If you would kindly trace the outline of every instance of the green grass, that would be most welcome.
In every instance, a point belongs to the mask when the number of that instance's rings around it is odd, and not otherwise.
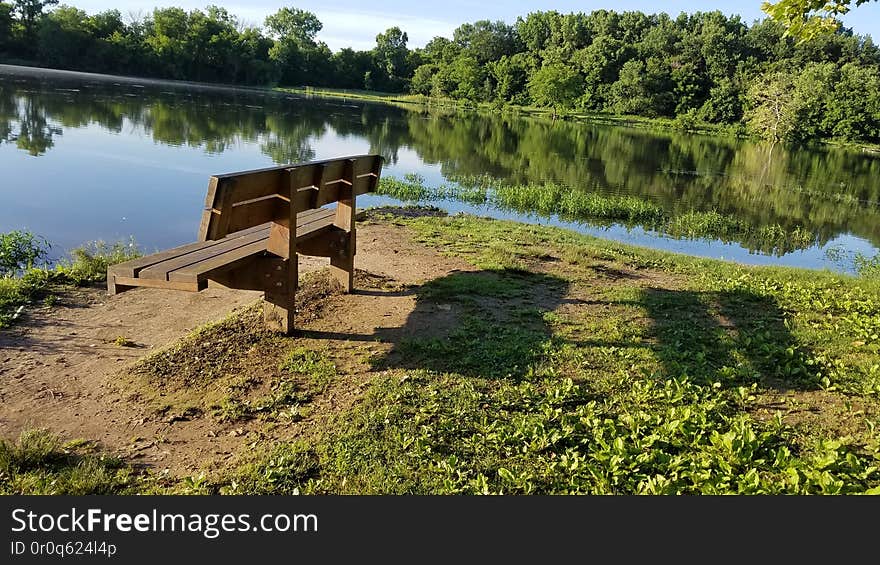
[[[373,101],[387,103],[401,103],[409,105],[417,104],[422,105],[426,103],[425,96],[402,93],[390,93],[357,89],[339,89],[319,87],[276,87],[272,90],[289,93],[320,97],[343,98],[347,99]]]
[[[374,362],[379,376],[361,403],[337,416],[326,430],[309,441],[271,445],[218,485],[226,493],[667,493],[742,494],[880,492],[880,336],[880,285],[868,280],[793,269],[753,268],[623,246],[558,229],[463,217],[403,219],[423,242],[486,269],[477,273],[456,273],[421,286],[412,318],[429,318],[439,305],[451,303],[457,323],[398,340],[390,354]],[[499,247],[513,249],[499,261]],[[498,267],[513,261],[515,269]],[[563,259],[540,263],[549,256]]]
[[[416,202],[434,200],[455,200],[477,205],[488,204],[501,210],[517,212],[523,214],[556,215],[567,221],[586,221],[599,225],[618,223],[631,227],[638,225],[677,238],[695,239],[704,238],[739,243],[751,250],[780,255],[795,250],[808,248],[816,244],[817,236],[805,228],[798,226],[788,229],[778,225],[754,226],[741,219],[714,211],[689,211],[671,214],[653,202],[632,196],[603,194],[578,187],[570,187],[551,182],[522,185],[512,185],[487,177],[462,177],[454,184],[429,187],[419,175],[407,175],[403,179],[385,178],[380,181],[378,193],[407,202]]]
[[[126,494],[136,488],[131,471],[119,459],[93,452],[89,443],[78,441],[63,443],[55,436],[44,430],[30,430],[22,433],[17,443],[0,439],[0,494],[86,495],[103,494]]]
[[[302,347],[298,347],[289,353],[280,365],[280,370],[289,374],[296,374],[307,378],[311,388],[323,392],[337,375],[337,367],[324,353],[311,350]]]
[[[140,257],[142,255],[133,239],[126,242],[121,241],[110,243],[99,241],[90,242],[74,249],[70,253],[70,258],[61,259],[55,268],[55,272],[66,282],[78,285],[105,281],[108,267],[112,265]]]

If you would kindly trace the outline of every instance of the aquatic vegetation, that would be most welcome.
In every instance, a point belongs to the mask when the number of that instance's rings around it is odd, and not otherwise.
[[[786,228],[777,224],[755,226],[743,219],[713,211],[692,210],[681,213],[670,213],[654,201],[627,195],[610,195],[577,187],[572,187],[552,182],[513,185],[485,176],[455,178],[456,182],[433,187],[427,185],[419,175],[407,175],[404,179],[382,178],[378,193],[407,202],[417,202],[451,200],[479,205],[489,205],[505,211],[512,211],[527,215],[556,216],[568,221],[580,221],[600,225],[620,224],[630,227],[639,226],[671,237],[685,239],[715,239],[725,242],[736,242],[753,251],[781,255],[794,250],[808,248],[817,243],[817,236],[805,227]]]

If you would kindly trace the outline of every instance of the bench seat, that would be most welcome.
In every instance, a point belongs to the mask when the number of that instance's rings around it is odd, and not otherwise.
[[[230,234],[220,239],[191,243],[112,266],[108,270],[108,287],[112,295],[129,287],[147,287],[171,289],[196,292],[207,288],[208,281],[232,270],[238,269],[257,258],[269,255],[268,251],[272,222],[268,222]],[[296,243],[304,242],[334,229],[335,210],[321,208],[304,211],[296,216]]]

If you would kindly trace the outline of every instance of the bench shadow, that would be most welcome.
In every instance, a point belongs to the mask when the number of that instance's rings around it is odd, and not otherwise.
[[[373,363],[374,370],[397,369],[428,370],[441,373],[456,373],[467,377],[520,379],[527,375],[545,351],[545,346],[552,337],[552,330],[545,321],[545,314],[554,310],[561,304],[568,290],[568,283],[558,277],[515,270],[485,270],[470,272],[457,272],[435,279],[415,288],[416,304],[403,326],[377,329],[373,337],[393,344],[391,351]]]
[[[810,351],[795,339],[786,324],[786,314],[774,298],[743,290],[702,292],[651,288],[645,290],[639,302],[646,310],[652,323],[651,336],[653,340],[652,348],[666,375],[672,377],[686,376],[698,382],[718,382],[724,387],[736,387],[757,383],[763,388],[781,391],[816,389],[819,383],[809,365]]]
[[[635,299],[577,298],[568,295],[569,283],[555,276],[512,270],[488,270],[469,272],[455,272],[414,287],[391,291],[368,289],[356,291],[369,296],[416,296],[416,305],[401,327],[379,328],[367,334],[302,330],[299,335],[310,338],[385,342],[393,345],[390,351],[372,363],[375,370],[396,369],[427,370],[443,373],[455,373],[470,377],[518,379],[525,377],[547,352],[565,342],[579,348],[604,347],[648,349],[659,364],[659,378],[686,378],[699,383],[719,383],[724,387],[747,386],[757,382],[762,388],[782,391],[815,389],[819,385],[810,364],[811,352],[794,338],[786,324],[786,313],[773,298],[744,290],[728,291],[699,291],[644,287]],[[576,336],[554,335],[544,316],[563,305],[576,308],[606,308],[633,307],[644,313],[648,327],[639,339],[616,340],[596,333]]]

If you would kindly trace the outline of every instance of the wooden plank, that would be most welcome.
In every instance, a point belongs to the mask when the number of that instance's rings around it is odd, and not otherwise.
[[[205,203],[205,205],[200,224],[198,239],[200,241],[206,241],[208,238],[210,224],[214,215],[215,201],[217,188],[219,181],[216,176],[210,178]]]
[[[282,194],[286,193],[286,186],[281,185],[286,175],[283,170],[269,170],[260,172],[239,174],[234,176],[235,184],[235,189],[232,195],[232,200],[233,204],[277,194]],[[284,189],[284,193],[280,192]]]
[[[123,277],[115,276],[115,284],[121,286],[157,288],[195,292],[205,289],[205,285],[197,282],[171,282],[163,280]]]
[[[221,285],[232,289],[264,291],[271,290],[275,292],[286,291],[288,282],[284,276],[286,268],[285,261],[279,257],[269,256],[265,257],[259,256],[254,256],[238,264],[236,268],[212,271],[209,276],[210,286]]]
[[[318,195],[316,201],[316,207],[320,207],[324,205],[338,200],[340,192],[340,186],[346,184],[350,184],[350,164],[349,159],[343,159],[324,165],[323,175],[320,184],[316,183],[319,188]]]
[[[142,270],[139,276],[143,278],[170,280],[168,273],[195,263],[222,255],[228,252],[256,242],[263,245],[264,250],[268,237],[270,227],[265,228],[240,237],[227,238],[215,245],[163,261]]]
[[[288,177],[288,185],[289,189],[294,190],[302,188],[317,188],[314,184],[316,173],[322,165],[307,164],[290,168],[286,171]]]
[[[265,252],[268,240],[268,232],[264,238],[233,249],[227,250],[221,254],[205,258],[195,263],[188,264],[168,272],[168,281],[202,281],[207,280],[209,272],[216,270],[226,270],[235,268],[237,263],[253,257],[254,255]]]
[[[232,194],[235,188],[235,179],[230,179],[219,179],[216,189],[216,194],[213,207],[206,234],[206,239],[214,240],[221,239],[230,233],[229,224],[231,218],[232,202]]]
[[[233,206],[230,211],[227,229],[229,233],[248,228],[249,227],[274,221],[282,217],[289,207],[287,203],[282,200],[273,198],[254,202],[245,205]]]
[[[221,179],[238,176],[271,171],[288,170],[293,168],[305,166],[326,164],[343,159],[348,159],[353,158],[358,159],[364,157],[376,157],[376,154],[362,154],[364,155],[349,156],[323,160],[319,160],[301,163],[288,164],[265,168],[228,173],[213,175],[219,179]]]
[[[345,254],[348,246],[349,234],[337,228],[331,224],[314,233],[312,237],[298,239],[297,244],[297,253],[303,255],[325,257],[338,257]]]
[[[110,266],[109,271],[119,276],[132,277],[138,276],[139,272],[143,269],[169,259],[201,249],[207,248],[222,242],[224,240],[213,240],[194,242],[114,265]],[[232,234],[226,237],[238,237],[246,235],[262,229],[269,229],[269,224],[257,226]]]
[[[375,156],[355,159],[353,166],[353,184],[355,195],[364,194],[372,191],[373,179],[375,172],[377,162],[381,163],[381,157]]]
[[[310,209],[297,214],[297,225],[303,225],[316,215],[323,215],[327,213],[327,209]],[[278,218],[272,223],[275,225],[281,225],[288,229],[289,226],[289,218]]]
[[[356,209],[356,195],[353,190],[355,170],[355,160],[347,162],[343,174],[351,180],[347,186],[339,185],[338,198],[334,220],[334,227],[347,234],[344,247],[339,254],[331,255],[331,273],[341,284],[344,292],[350,293],[353,289],[354,275],[354,264],[356,233],[355,213]]]
[[[334,210],[321,208],[316,210],[316,213],[311,214],[304,218],[297,216],[297,227],[296,232],[298,236],[304,233],[307,233],[313,230],[312,224],[317,223],[322,223],[329,218],[332,220],[335,214]]]
[[[298,243],[315,237],[320,235],[333,226],[334,215],[330,215],[319,220],[318,221],[310,222],[303,231],[298,231],[296,239]]]
[[[317,203],[319,191],[318,187],[322,181],[324,165],[313,165],[289,170],[290,177],[289,181],[291,190],[291,209],[292,213],[298,213],[309,209],[320,208]]]
[[[306,218],[302,218],[302,213],[297,218],[296,244],[305,241],[323,233],[332,226],[336,213],[331,209],[320,209],[315,211]],[[279,223],[272,226],[267,246],[267,250],[275,255],[285,258],[289,257],[289,228]]]

